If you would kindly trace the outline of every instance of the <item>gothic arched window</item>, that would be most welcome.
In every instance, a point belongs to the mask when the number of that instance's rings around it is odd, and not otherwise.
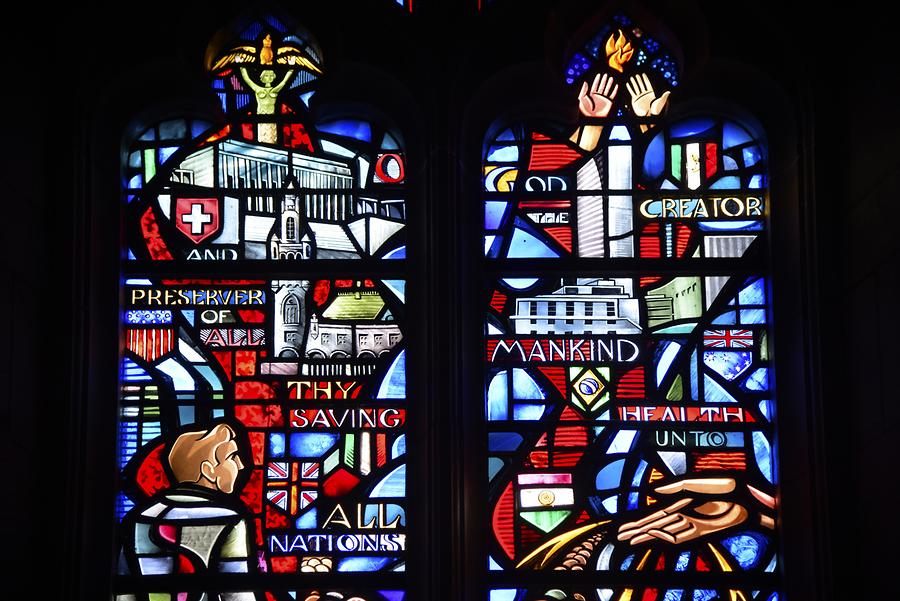
[[[120,395],[117,599],[167,601],[194,599],[286,599],[331,594],[397,601],[404,598],[407,553],[406,448],[407,416],[405,300],[406,230],[406,158],[400,133],[368,112],[318,105],[316,94],[329,69],[312,34],[280,16],[269,14],[240,22],[218,34],[207,50],[207,70],[218,109],[204,114],[176,114],[137,126],[124,154],[123,342]],[[289,212],[282,241],[279,212]]]
[[[488,490],[486,579],[492,601],[572,599],[598,601],[777,600],[780,538],[776,527],[778,486],[773,383],[766,140],[762,131],[725,111],[696,110],[677,93],[681,66],[665,37],[619,12],[569,56],[564,78],[579,122],[570,128],[547,119],[499,122],[484,140],[483,168],[485,281],[483,354]]]

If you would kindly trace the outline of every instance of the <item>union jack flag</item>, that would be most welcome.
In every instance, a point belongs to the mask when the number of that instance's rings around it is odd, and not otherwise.
[[[267,478],[271,480],[287,480],[289,476],[289,464],[286,462],[270,462],[268,465]]]
[[[317,480],[319,475],[319,465],[317,462],[309,463],[305,462],[301,464],[301,468],[300,475],[303,480]]]
[[[704,346],[707,348],[753,348],[753,331],[744,329],[736,329],[734,330],[708,330],[704,332]]]

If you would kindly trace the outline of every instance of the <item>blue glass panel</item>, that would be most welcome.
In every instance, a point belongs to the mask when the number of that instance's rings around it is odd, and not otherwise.
[[[635,472],[634,476],[632,480],[632,486],[636,487],[639,486],[648,465],[646,461],[641,460]]]
[[[755,280],[741,290],[738,296],[738,300],[741,305],[760,305],[765,303],[765,286],[763,278],[760,278]]]
[[[736,176],[724,176],[713,183],[710,187],[710,189],[737,189],[741,188],[741,183],[740,179]]]
[[[618,509],[618,496],[614,495],[615,496],[608,497],[601,502],[602,506],[608,513],[613,514],[617,513]]]
[[[736,322],[736,317],[734,311],[729,311],[715,318],[712,323],[715,325],[734,325]]]
[[[504,466],[504,464],[502,460],[496,457],[490,457],[488,461],[489,475],[489,481],[491,481]]]
[[[543,415],[546,405],[530,404],[515,404],[513,408],[513,418],[517,421],[536,421],[541,419]]]
[[[671,589],[671,590],[666,591],[662,601],[681,601],[682,597],[684,591],[680,589]]]
[[[378,398],[406,398],[405,353],[405,348],[396,357],[387,372],[378,392]]]
[[[187,137],[187,125],[185,121],[180,119],[178,120],[172,120],[164,122],[159,125],[160,139],[163,140],[182,139]]]
[[[655,179],[661,176],[665,168],[665,139],[663,134],[658,134],[651,142],[648,147],[644,156],[643,168],[645,176],[650,179]]]
[[[735,160],[729,156],[723,154],[722,158],[723,162],[723,169],[726,171],[738,170],[738,166]]]
[[[695,590],[693,596],[693,601],[710,601],[718,598],[716,591],[712,590]]]
[[[262,24],[258,22],[254,22],[249,26],[241,32],[241,37],[246,40],[256,41],[256,39],[262,31]]]
[[[396,468],[375,486],[370,495],[372,498],[395,497],[404,497],[406,488],[406,467],[405,464]]]
[[[766,324],[766,312],[762,309],[752,309],[748,310],[740,310],[740,322],[745,325],[760,324]]]
[[[371,141],[371,128],[369,123],[363,121],[353,120],[340,120],[318,125],[318,129],[325,132],[369,142]]]
[[[671,138],[679,138],[691,136],[704,132],[713,127],[714,123],[713,119],[703,118],[692,119],[679,122],[671,126],[670,131]]]
[[[509,206],[509,203],[496,201],[487,201],[485,204],[485,230],[494,230],[498,228],[502,222],[505,214]]]
[[[753,175],[750,179],[748,187],[752,189],[760,189],[765,187],[765,181],[764,176],[760,175]]]
[[[337,567],[337,572],[369,572],[376,571],[384,567],[392,559],[388,557],[348,557],[339,561]]]
[[[383,280],[383,282],[387,288],[393,292],[396,297],[401,301],[405,302],[405,280]]]
[[[706,402],[716,403],[721,402],[738,402],[731,395],[714,380],[708,376],[704,375],[704,397]]]
[[[506,129],[497,136],[496,140],[501,141],[511,141],[515,140],[515,136],[512,129]]]
[[[502,420],[508,419],[508,394],[507,371],[501,371],[493,377],[488,387],[487,402],[487,412],[489,421]]]
[[[146,371],[132,360],[128,358],[124,358],[122,363],[123,377],[124,380],[129,382],[138,381],[144,381],[151,380],[151,378]]]
[[[308,510],[296,520],[295,524],[297,529],[313,529],[317,528],[317,513],[315,507]]]
[[[731,122],[725,122],[723,125],[723,148],[726,149],[752,141],[752,137],[741,127]]]
[[[211,367],[207,365],[196,365],[194,366],[204,379],[209,383],[213,390],[219,391],[223,390],[222,384],[217,374],[213,371]]]
[[[758,146],[753,146],[742,149],[743,158],[745,167],[749,167],[755,165],[760,161],[761,157],[761,152]]]
[[[598,472],[595,482],[597,490],[607,490],[619,487],[624,466],[625,459],[618,459],[607,465]]]
[[[290,449],[292,457],[320,457],[334,446],[340,438],[339,434],[319,433],[296,433],[290,435]]]
[[[497,237],[496,235],[486,235],[484,238],[484,250],[485,256],[492,257],[496,257],[496,252],[491,253],[491,249]]]
[[[758,221],[736,221],[726,222],[704,221],[699,223],[700,229],[706,231],[756,231],[762,229],[762,222]]]
[[[405,434],[400,434],[394,442],[391,449],[391,458],[394,459],[406,453],[406,443]]]
[[[143,141],[151,141],[156,139],[155,132],[153,128],[149,128],[141,135],[139,139]]]
[[[523,440],[522,436],[516,433],[508,432],[493,432],[489,434],[489,451],[514,451],[522,444]]]
[[[500,280],[505,284],[514,289],[519,290],[524,290],[532,286],[539,281],[538,278],[507,278]]]
[[[488,556],[488,562],[489,570],[492,571],[502,571],[503,568],[490,556]]]
[[[636,492],[632,492],[628,494],[628,509],[632,510],[633,509],[637,509],[638,505],[639,498],[639,494]]]
[[[487,161],[500,162],[514,162],[519,160],[519,150],[517,146],[513,145],[507,146],[493,146],[489,151],[487,157]]]
[[[656,382],[658,386],[661,383],[681,348],[681,345],[675,342],[669,342],[663,344],[663,349],[657,363],[656,370]]]
[[[627,570],[630,566],[634,558],[634,555],[630,555],[624,559],[622,563],[620,568],[622,571]]]
[[[406,246],[401,246],[385,254],[383,258],[386,259],[402,259],[406,258]]]
[[[771,449],[768,440],[764,434],[758,431],[752,433],[753,444],[754,448],[756,462],[762,474],[770,483],[774,483],[774,477],[771,462]]]
[[[513,398],[519,400],[540,400],[545,398],[544,393],[527,371],[516,367],[513,371]]]
[[[766,541],[762,536],[749,533],[745,533],[724,540],[723,544],[737,561],[742,568],[747,569],[755,567],[759,561],[761,554],[765,551]]]
[[[744,389],[755,391],[764,391],[769,389],[769,376],[767,368],[758,368],[749,375],[743,384]]]
[[[175,390],[180,391],[192,391],[196,388],[194,380],[190,373],[179,363],[174,358],[170,358],[157,365],[157,368],[171,378]]]
[[[629,132],[627,127],[623,125],[617,125],[612,128],[610,135],[610,140],[629,141],[631,140],[631,136]]]
[[[193,121],[191,125],[191,134],[192,138],[196,138],[202,135],[211,127],[210,123],[203,121]]]
[[[510,246],[508,253],[508,258],[554,258],[559,256],[559,254],[533,235],[517,226],[514,231]],[[517,219],[515,224],[522,225],[521,221]]]
[[[177,147],[162,147],[159,149],[160,155],[160,163],[165,163],[165,161],[169,159],[179,148]]]
[[[690,377],[691,399],[694,400],[698,400],[698,381],[699,361],[698,354],[695,350],[691,355],[690,368]]]
[[[490,592],[490,601],[515,601],[517,589],[492,589]]]
[[[286,26],[277,18],[269,13],[265,18],[268,23],[274,28],[281,33],[285,33],[287,30]]]
[[[680,553],[676,561],[675,571],[679,572],[687,570],[691,556],[691,552],[685,551]]]
[[[268,438],[270,453],[274,458],[279,458],[284,456],[285,448],[285,434],[281,433],[269,433]]]

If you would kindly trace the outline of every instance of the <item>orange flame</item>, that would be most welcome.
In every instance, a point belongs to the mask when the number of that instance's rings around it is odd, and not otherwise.
[[[606,44],[606,54],[609,60],[608,63],[611,68],[623,73],[623,65],[632,57],[634,50],[630,43],[621,30],[618,30],[618,38],[615,34],[611,34]]]

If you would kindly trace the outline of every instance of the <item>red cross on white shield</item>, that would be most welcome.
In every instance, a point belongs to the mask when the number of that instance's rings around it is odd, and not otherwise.
[[[220,217],[219,200],[215,198],[177,198],[175,206],[175,227],[196,244],[200,242],[219,231],[220,227]]]

